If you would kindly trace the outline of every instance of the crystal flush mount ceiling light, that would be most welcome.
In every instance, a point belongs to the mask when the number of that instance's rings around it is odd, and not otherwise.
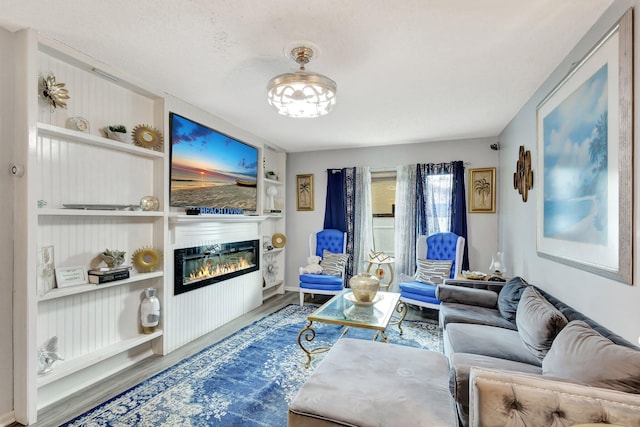
[[[306,46],[293,47],[289,55],[300,67],[299,71],[279,75],[270,80],[267,87],[268,102],[279,114],[294,118],[313,118],[328,114],[333,108],[336,102],[337,85],[334,81],[323,75],[306,71],[305,66],[313,56],[313,49]]]

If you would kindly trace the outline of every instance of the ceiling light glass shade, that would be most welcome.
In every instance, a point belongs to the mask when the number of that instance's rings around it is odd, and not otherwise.
[[[323,75],[305,71],[298,71],[294,73],[281,74],[271,79],[267,86],[268,102],[279,114],[295,118],[313,118],[328,114],[333,108],[336,102],[337,85],[334,81]]]

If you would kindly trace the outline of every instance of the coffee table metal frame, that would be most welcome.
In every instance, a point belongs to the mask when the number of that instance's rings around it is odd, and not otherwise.
[[[366,306],[357,305],[345,296],[351,293],[351,289],[346,289],[321,306],[307,317],[307,325],[298,333],[298,344],[307,356],[306,368],[308,368],[311,362],[312,355],[329,351],[330,347],[326,346],[321,346],[313,348],[304,345],[315,340],[316,332],[313,328],[314,322],[342,325],[343,329],[340,338],[346,334],[350,327],[369,329],[376,331],[373,337],[374,341],[381,337],[381,342],[387,342],[386,331],[389,325],[397,325],[401,335],[403,333],[402,323],[407,313],[407,307],[405,303],[399,300],[401,294],[392,292],[377,292],[374,305]]]

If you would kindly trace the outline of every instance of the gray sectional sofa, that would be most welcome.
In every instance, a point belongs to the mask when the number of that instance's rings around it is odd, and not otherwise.
[[[436,290],[441,303],[439,316],[443,332],[445,353],[450,363],[450,387],[462,425],[510,425],[509,420],[520,419],[527,425],[567,425],[589,422],[604,422],[640,427],[640,349],[564,303],[520,278],[514,278],[505,284],[477,281],[448,280]],[[596,405],[601,392],[608,400],[618,396],[623,404],[603,400]],[[573,396],[572,400],[562,404],[559,396]],[[484,392],[478,389],[478,381],[485,381]],[[530,396],[526,406],[519,398],[523,396]],[[493,390],[485,384],[501,385]],[[614,409],[619,406],[625,410]]]

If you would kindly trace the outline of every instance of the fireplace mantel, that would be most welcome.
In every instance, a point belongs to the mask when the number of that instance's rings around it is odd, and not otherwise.
[[[237,215],[199,215],[173,214],[169,216],[169,222],[177,224],[182,223],[212,222],[234,222],[238,223],[243,222],[264,222],[267,218],[267,216]]]

